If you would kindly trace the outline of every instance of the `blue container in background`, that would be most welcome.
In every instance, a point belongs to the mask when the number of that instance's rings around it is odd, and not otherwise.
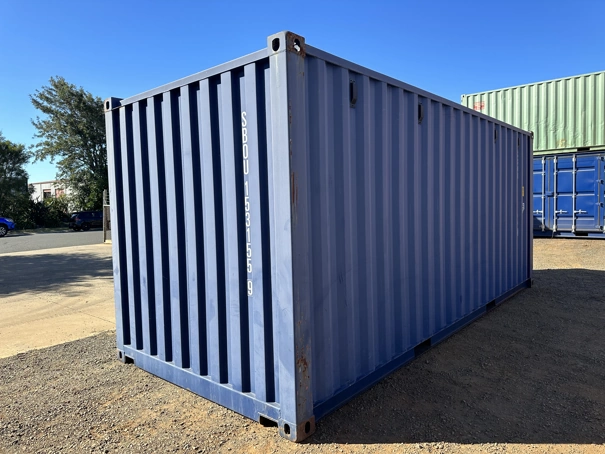
[[[308,46],[302,37],[285,31],[269,37],[266,49],[131,98],[106,100],[118,355],[152,373],[255,420],[276,422],[282,436],[298,442],[315,431],[315,421],[442,339],[531,283],[532,265],[532,135],[447,100]]]
[[[534,158],[533,169],[534,176],[533,189],[534,236],[588,237],[605,238],[605,151],[601,152],[543,155]]]

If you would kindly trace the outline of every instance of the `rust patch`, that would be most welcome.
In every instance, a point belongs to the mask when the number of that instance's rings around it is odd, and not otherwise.
[[[290,32],[286,34],[287,48],[288,51],[293,52],[299,55],[305,59],[306,54],[305,47],[305,39],[301,36]]]
[[[310,383],[309,366],[305,355],[301,355],[303,356],[298,357],[296,362],[297,368],[299,372],[299,389],[303,389],[308,392]],[[306,404],[307,402],[306,398],[307,394],[302,392],[301,398],[297,403],[298,406],[302,408],[306,408]]]
[[[304,371],[305,373],[308,369],[308,363],[305,356],[300,356],[297,360],[297,365],[300,371],[302,372]]]
[[[292,172],[291,175],[291,200],[292,206],[296,206],[297,205],[298,197],[298,192],[296,182],[296,177],[294,172]]]
[[[307,352],[301,354],[297,356],[296,363],[296,367],[298,374],[298,388],[300,391],[297,400],[297,405],[298,409],[304,412],[308,411],[308,403],[310,381],[309,366],[307,359]]]

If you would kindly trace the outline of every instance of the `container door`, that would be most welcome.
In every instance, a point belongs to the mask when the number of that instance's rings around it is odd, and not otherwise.
[[[558,156],[553,159],[554,167],[554,202],[554,221],[553,230],[558,231],[573,231],[574,208],[575,194],[574,182],[575,172],[575,155]]]
[[[556,187],[555,180],[555,159],[552,157],[544,157],[543,162],[544,175],[543,190],[544,197],[543,198],[543,220],[544,230],[552,231],[556,229],[556,220],[555,216],[556,206],[556,202],[555,191]]]
[[[554,224],[553,228],[557,231],[578,232],[591,232],[603,230],[603,180],[604,166],[603,155],[573,155],[554,157]]]
[[[600,155],[599,158],[598,167],[596,199],[597,203],[597,213],[595,225],[598,225],[601,231],[605,234],[605,155]]]
[[[603,229],[603,199],[604,185],[603,181],[604,177],[605,157],[602,155],[582,155],[576,157],[575,188],[576,197],[574,210],[575,216],[575,231],[582,232],[598,231]]]
[[[545,180],[546,182],[545,173],[545,160],[541,157],[533,159],[533,229],[544,231],[545,229]]]

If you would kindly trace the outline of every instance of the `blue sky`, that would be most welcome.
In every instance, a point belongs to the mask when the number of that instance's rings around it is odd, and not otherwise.
[[[114,0],[50,2],[46,0],[16,1],[7,0],[0,3],[0,130],[8,140],[29,145],[33,143],[34,129],[29,121],[37,115],[28,96],[47,83],[51,76],[60,76],[104,99],[110,96],[127,97],[266,47],[266,36],[282,30],[290,30],[304,36],[309,44],[457,102],[463,94],[596,71],[605,70],[605,34],[603,30],[605,0],[535,0],[496,2],[487,0],[315,1],[170,1]],[[29,166],[30,181],[54,180],[55,170],[52,164],[39,162]]]

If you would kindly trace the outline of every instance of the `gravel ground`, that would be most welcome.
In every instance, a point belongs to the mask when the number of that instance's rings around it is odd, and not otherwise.
[[[275,428],[267,428],[134,367],[116,361],[114,333],[107,333],[41,350],[32,351],[0,360],[0,453],[33,452],[163,452],[240,452],[261,453],[280,452],[525,453],[605,453],[605,241],[569,240],[535,240],[535,284],[386,379],[318,423],[317,432],[304,443],[296,444],[280,439]]]

